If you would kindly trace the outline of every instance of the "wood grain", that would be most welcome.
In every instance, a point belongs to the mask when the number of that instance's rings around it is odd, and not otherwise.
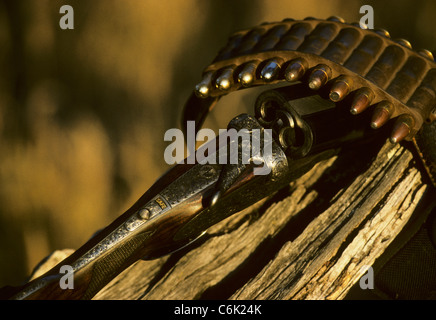
[[[192,245],[168,256],[151,261],[139,261],[123,272],[96,295],[94,299],[283,299],[343,299],[350,289],[385,250],[407,223],[417,207],[426,194],[429,187],[423,180],[410,150],[402,146],[387,143],[367,149],[354,148],[317,165],[309,172],[286,188],[212,227]]]

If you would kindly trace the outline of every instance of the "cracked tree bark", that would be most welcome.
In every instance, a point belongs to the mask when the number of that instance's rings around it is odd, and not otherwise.
[[[424,182],[411,151],[402,146],[387,143],[382,146],[373,146],[371,153],[365,148],[355,148],[317,165],[309,172],[283,190],[210,228],[205,235],[190,246],[169,256],[151,261],[139,261],[123,272],[96,295],[95,299],[343,299],[350,289],[385,250],[413,216],[420,215],[420,205],[428,196],[430,187]]]

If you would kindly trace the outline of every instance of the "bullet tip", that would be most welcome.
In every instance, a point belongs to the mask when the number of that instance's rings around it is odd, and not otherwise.
[[[291,72],[287,72],[285,76],[287,81],[291,82],[295,81],[297,77],[295,73]]]
[[[332,92],[331,92],[329,96],[332,101],[335,102],[339,101],[340,97],[341,97],[339,93],[334,91]]]
[[[269,72],[264,72],[266,73],[262,74],[262,78],[266,80],[271,80],[273,75],[273,74]]]
[[[240,81],[243,86],[247,86],[251,84],[253,80],[253,76],[252,78],[251,74],[243,74],[240,79]]]
[[[198,96],[203,98],[207,97],[209,92],[209,88],[207,86],[203,85],[196,87],[196,91],[195,91],[197,95]]]
[[[310,88],[313,90],[318,90],[321,86],[321,82],[320,80],[316,78],[316,79],[311,80],[308,85],[309,85],[309,89]]]
[[[227,79],[222,79],[218,84],[218,88],[221,90],[228,90],[230,87],[230,81]]]

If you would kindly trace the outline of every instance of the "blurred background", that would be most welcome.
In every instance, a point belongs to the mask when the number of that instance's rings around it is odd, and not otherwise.
[[[302,19],[308,16],[324,18],[334,15],[341,16],[348,22],[360,21],[359,8],[366,3],[374,7],[375,27],[389,30],[393,38],[407,38],[415,48],[436,49],[436,35],[434,24],[436,1],[426,1],[290,0],[117,0],[69,1],[37,0],[1,0],[0,10],[0,286],[21,284],[36,264],[53,250],[79,247],[97,230],[107,225],[135,202],[168,167],[163,158],[164,150],[169,143],[163,140],[165,130],[180,126],[180,116],[185,101],[200,78],[203,68],[209,64],[232,32],[251,27],[266,21],[271,22],[287,18]],[[236,110],[237,101],[225,100],[223,108],[215,110],[210,121],[225,128],[227,121],[238,114]],[[58,26],[62,15],[59,10],[66,3],[74,8],[74,30],[63,30]]]

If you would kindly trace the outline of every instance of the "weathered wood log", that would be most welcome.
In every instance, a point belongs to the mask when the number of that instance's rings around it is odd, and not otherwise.
[[[139,261],[123,272],[96,295],[96,299],[342,299],[363,274],[386,249],[407,223],[413,214],[419,214],[418,205],[427,195],[428,185],[424,182],[411,151],[402,146],[387,143],[380,147],[374,146],[371,150],[355,148],[317,165],[309,172],[283,190],[210,228],[205,235],[192,245],[168,256],[151,261]]]

